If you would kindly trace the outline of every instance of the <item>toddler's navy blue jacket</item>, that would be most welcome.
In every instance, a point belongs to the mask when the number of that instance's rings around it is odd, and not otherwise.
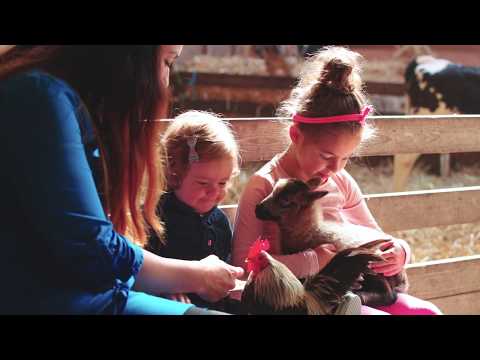
[[[189,206],[178,199],[173,192],[168,192],[163,196],[159,206],[159,211],[165,224],[166,234],[166,245],[162,246],[156,236],[152,236],[149,243],[149,250],[161,256],[172,258],[187,260],[200,260],[212,254],[216,255],[225,262],[230,262],[231,251],[232,231],[227,217],[217,206],[204,215],[200,215]]]
[[[165,224],[166,234],[166,245],[162,245],[156,236],[151,237],[147,249],[159,255],[164,257],[188,260],[200,260],[212,254],[217,256],[222,260],[229,263],[231,259],[231,252],[232,230],[227,217],[217,206],[205,214],[201,215],[196,212],[189,206],[178,199],[173,192],[168,192],[163,196],[159,205],[159,211]],[[188,294],[191,301],[197,306],[220,310],[225,310],[224,305],[222,301],[216,304],[207,303],[198,296],[194,294]]]

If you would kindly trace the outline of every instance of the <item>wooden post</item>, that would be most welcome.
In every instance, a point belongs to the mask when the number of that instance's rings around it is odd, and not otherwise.
[[[440,154],[440,176],[443,178],[449,177],[451,172],[450,169],[450,154]]]
[[[394,176],[393,191],[398,192],[405,191],[408,180],[413,168],[416,161],[419,158],[420,154],[398,154],[394,156],[394,168],[393,172]]]

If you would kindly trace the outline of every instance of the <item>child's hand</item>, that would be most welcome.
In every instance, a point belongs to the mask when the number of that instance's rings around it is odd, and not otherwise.
[[[184,294],[169,294],[171,295],[167,295],[166,298],[176,301],[181,302],[187,304],[191,304],[191,302],[188,296]]]
[[[319,263],[319,267],[320,271],[327,265],[336,254],[336,247],[332,244],[322,244],[313,249],[317,254],[318,261]]]
[[[398,274],[404,267],[406,259],[406,255],[405,251],[399,242],[395,241],[395,239],[393,239],[380,246],[383,251],[381,255],[384,259],[384,261],[371,263],[369,267],[375,272],[384,274],[386,276],[392,276]]]

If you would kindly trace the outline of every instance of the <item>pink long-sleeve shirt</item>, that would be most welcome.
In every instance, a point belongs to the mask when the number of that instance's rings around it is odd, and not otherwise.
[[[271,161],[266,164],[252,176],[245,188],[238,205],[234,226],[232,260],[233,265],[245,267],[245,259],[252,244],[260,235],[269,237],[271,247],[270,251],[273,257],[285,264],[297,277],[302,278],[315,274],[319,271],[319,263],[316,252],[312,249],[289,255],[281,255],[281,250],[278,225],[272,222],[258,220],[255,215],[255,206],[272,192],[274,186],[278,180],[289,177],[279,162],[280,155],[276,155]],[[326,196],[316,201],[322,206],[325,219],[339,222],[348,226],[353,226],[358,235],[370,240],[393,238],[383,232],[375,220],[367,206],[362,193],[357,183],[346,170],[342,170],[319,186],[316,190],[325,190],[329,192]],[[411,249],[407,242],[401,239],[394,239],[401,244],[406,254],[406,264],[411,260]]]

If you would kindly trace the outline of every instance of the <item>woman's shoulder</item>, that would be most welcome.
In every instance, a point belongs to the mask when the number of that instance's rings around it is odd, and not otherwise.
[[[26,97],[27,93],[30,100],[40,97],[57,96],[61,93],[65,94],[71,98],[76,97],[76,94],[72,87],[64,81],[48,73],[38,70],[31,70],[13,75],[1,81],[0,86],[3,90],[4,93],[14,96]]]
[[[75,91],[64,81],[44,72],[37,70],[30,70],[7,77],[0,81],[0,117],[9,118],[13,120],[2,125],[10,129],[17,129],[21,132],[27,125],[33,132],[38,131],[45,134],[65,134],[65,130],[74,137],[77,133],[79,125],[84,142],[90,143],[94,137],[91,127],[87,120],[88,116],[83,110],[81,99]],[[71,121],[74,117],[78,121]],[[63,131],[57,131],[60,127]]]

